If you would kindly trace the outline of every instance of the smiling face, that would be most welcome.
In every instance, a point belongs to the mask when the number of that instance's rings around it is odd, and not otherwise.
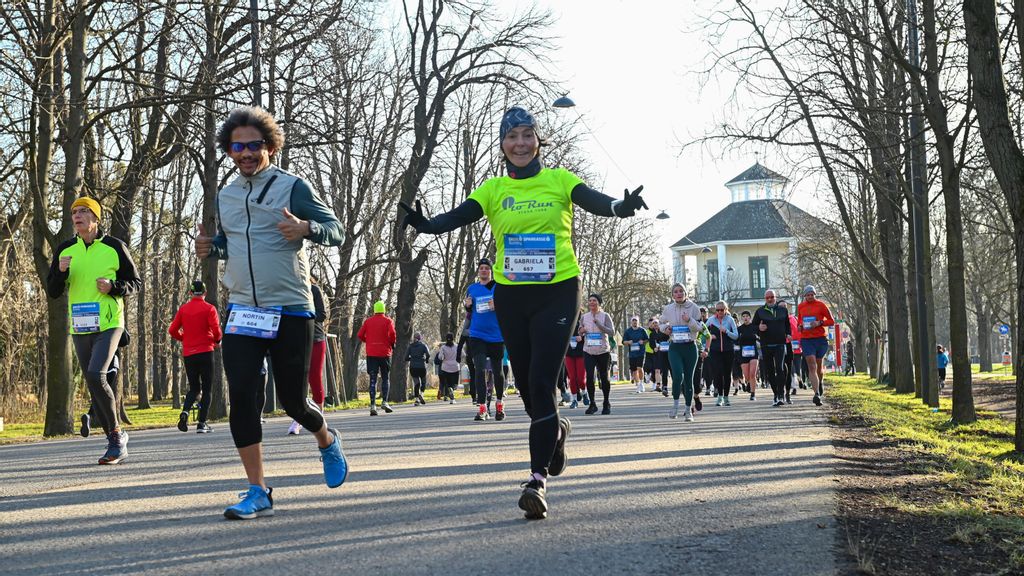
[[[685,288],[681,286],[674,286],[672,290],[672,297],[675,302],[680,303],[685,301],[687,296]]]
[[[490,282],[492,278],[492,270],[490,266],[484,264],[478,265],[478,279],[481,284],[486,284]]]
[[[532,126],[520,126],[509,130],[502,141],[501,144],[502,151],[508,160],[516,167],[522,168],[528,165],[538,153],[539,147],[539,139]]]
[[[595,313],[599,310],[600,306],[599,300],[592,296],[588,298],[588,306],[590,311]]]
[[[239,126],[232,131],[231,138],[232,145],[228,151],[228,155],[234,162],[240,173],[250,178],[270,165],[270,157],[277,151],[264,144],[255,151],[248,146],[243,146],[241,151],[236,152],[232,149],[235,143],[245,144],[264,141],[264,137],[258,128],[251,126]]]
[[[75,230],[78,235],[87,235],[95,233],[98,227],[98,220],[94,213],[88,208],[84,206],[77,206],[71,210],[72,222]]]

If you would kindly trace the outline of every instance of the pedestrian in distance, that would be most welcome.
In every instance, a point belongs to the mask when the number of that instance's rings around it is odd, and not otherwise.
[[[636,393],[640,394],[645,391],[644,384],[644,380],[643,365],[645,357],[645,349],[650,337],[648,332],[640,326],[640,318],[637,316],[633,316],[630,321],[630,327],[626,329],[623,335],[623,345],[628,347],[628,356],[631,382],[634,384]]]
[[[196,433],[210,433],[212,429],[207,422],[214,371],[214,350],[219,345],[223,335],[220,324],[220,319],[216,308],[205,300],[206,288],[202,281],[196,280],[190,286],[190,300],[178,309],[168,329],[170,337],[182,343],[182,355],[189,388],[184,400],[177,426],[181,432],[187,432],[189,414],[198,396],[199,400],[198,422],[196,428]]]
[[[370,416],[377,416],[376,399],[378,376],[380,384],[381,409],[386,413],[392,413],[393,409],[387,401],[390,387],[389,378],[391,363],[391,358],[397,338],[393,320],[386,315],[386,307],[383,301],[377,300],[373,306],[373,315],[364,320],[357,334],[358,339],[364,343],[366,356],[366,368],[369,378]]]
[[[450,404],[455,404],[455,392],[457,388],[460,371],[460,363],[458,357],[458,350],[454,340],[454,335],[450,332],[445,335],[445,342],[439,346],[435,359],[439,362],[439,376],[440,382],[439,387],[443,390],[444,398],[448,400]]]
[[[809,382],[814,394],[812,401],[817,406],[821,405],[821,397],[824,393],[823,375],[824,361],[829,351],[829,344],[826,335],[826,328],[836,324],[827,305],[816,298],[816,290],[814,286],[808,285],[803,289],[804,301],[798,305],[798,320],[800,324],[801,345],[803,357],[807,364]]]
[[[611,365],[611,344],[608,337],[614,334],[614,323],[610,315],[601,309],[602,299],[601,294],[593,293],[588,296],[588,310],[582,315],[579,336],[583,337],[584,360],[588,392],[592,401],[585,414],[590,415],[597,412],[596,397],[596,379],[600,379],[603,399],[602,415],[611,414],[611,405],[610,401],[611,387],[609,372]]]
[[[945,384],[947,368],[950,362],[949,356],[945,349],[942,345],[937,345],[937,362],[938,374],[940,389],[944,388]]]
[[[671,288],[672,302],[665,306],[661,314],[661,331],[669,337],[668,359],[672,378],[672,387],[673,407],[668,415],[672,419],[677,419],[681,393],[685,400],[684,421],[693,422],[694,375],[699,354],[697,344],[698,335],[704,330],[705,326],[700,320],[700,307],[689,298],[685,287],[677,282]]]
[[[709,353],[708,360],[711,364],[713,379],[717,395],[716,406],[730,406],[729,393],[734,353],[734,343],[738,337],[738,331],[734,319],[729,315],[727,304],[720,299],[715,305],[714,314],[707,322],[709,333]]]
[[[425,343],[422,342],[422,334],[419,332],[415,332],[413,341],[409,346],[407,352],[407,360],[409,368],[410,377],[413,383],[413,389],[414,405],[425,405],[427,401],[422,397],[427,385],[426,376],[426,366],[430,359],[430,352]]]
[[[422,233],[440,234],[487,217],[502,267],[493,271],[497,286],[494,293],[495,311],[524,406],[530,418],[530,477],[523,485],[518,504],[529,520],[548,517],[546,490],[548,477],[561,475],[566,465],[565,443],[572,429],[568,419],[559,418],[555,397],[556,383],[580,300],[580,270],[572,243],[573,204],[599,216],[627,218],[646,206],[640,195],[641,187],[617,200],[591,189],[569,170],[545,168],[540,161],[541,140],[533,115],[519,107],[509,109],[502,118],[498,135],[507,175],[488,179],[454,210],[427,220],[418,201],[415,209],[404,204],[400,206],[408,213],[403,223]]]
[[[118,347],[124,333],[125,319],[125,298],[141,288],[142,280],[124,242],[105,233],[100,225],[102,212],[100,204],[94,198],[80,197],[73,202],[70,209],[75,236],[63,242],[54,250],[46,281],[46,293],[55,300],[67,292],[69,328],[76,355],[91,397],[92,407],[107,438],[107,448],[97,462],[102,465],[119,464],[127,458],[128,433],[121,428],[116,392],[111,388],[108,376]],[[83,417],[83,429],[88,432],[87,417]]]
[[[497,284],[494,280],[492,262],[487,258],[483,258],[478,261],[477,280],[467,288],[464,304],[470,312],[468,349],[476,368],[473,385],[478,411],[473,420],[478,421],[487,420],[490,416],[490,404],[491,400],[485,376],[488,372],[487,367],[489,363],[496,403],[494,418],[498,421],[504,420],[505,416],[503,401],[505,384],[501,363],[505,350],[502,334],[495,311],[494,293]]]
[[[313,344],[315,316],[305,241],[332,246],[342,243],[342,226],[332,211],[302,178],[271,164],[271,158],[284,147],[284,133],[271,114],[260,108],[244,107],[233,110],[216,133],[217,146],[230,158],[239,173],[217,193],[217,231],[211,238],[199,224],[194,247],[200,262],[208,258],[226,260],[224,283],[229,293],[222,348],[222,355],[231,409],[228,423],[249,484],[239,503],[224,509],[228,519],[246,519],[274,515],[272,491],[265,479],[263,459],[261,414],[265,400],[265,376],[261,374],[265,357],[270,356],[276,395],[288,416],[313,433],[322,460],[325,483],[332,488],[341,486],[349,474],[338,431],[328,427],[322,412],[308,398],[308,375]]]
[[[768,289],[765,293],[765,305],[755,311],[752,324],[756,328],[761,347],[766,378],[774,394],[773,406],[780,407],[792,403],[789,392],[788,372],[786,367],[787,339],[790,335],[791,325],[788,310],[776,303],[777,297],[775,290]]]

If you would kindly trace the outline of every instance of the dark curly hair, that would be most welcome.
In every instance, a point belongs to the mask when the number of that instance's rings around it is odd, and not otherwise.
[[[231,141],[231,137],[234,129],[243,126],[249,126],[257,128],[261,133],[268,148],[274,151],[279,151],[283,148],[285,140],[283,131],[273,116],[263,108],[248,106],[233,109],[217,131],[217,143],[223,152],[228,152]]]

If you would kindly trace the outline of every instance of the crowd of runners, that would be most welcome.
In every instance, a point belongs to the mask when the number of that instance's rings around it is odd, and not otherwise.
[[[814,404],[821,405],[823,360],[829,348],[825,330],[835,322],[813,286],[807,286],[794,309],[767,290],[764,305],[736,316],[722,300],[709,309],[696,304],[679,283],[666,294],[669,303],[644,323],[635,315],[620,337],[600,293],[589,293],[581,309],[581,273],[572,242],[573,206],[599,216],[629,218],[646,207],[638,188],[616,199],[588,187],[571,171],[543,166],[540,150],[543,141],[533,116],[522,108],[510,108],[501,119],[499,143],[506,161],[505,175],[488,179],[452,211],[427,219],[419,203],[399,205],[406,212],[402,226],[423,234],[443,234],[486,217],[495,241],[496,258],[478,261],[476,281],[465,290],[463,328],[458,339],[451,332],[431,348],[418,332],[406,352],[414,405],[426,404],[429,368],[438,376],[437,400],[455,404],[463,362],[469,374],[464,388],[472,398],[474,420],[506,420],[506,392],[516,392],[529,419],[529,473],[517,501],[528,519],[546,518],[548,480],[563,473],[568,463],[566,445],[573,428],[566,414],[579,409],[586,415],[612,414],[612,371],[616,347],[623,346],[636,394],[650,390],[673,398],[667,417],[692,422],[703,406],[700,395],[716,397],[715,406],[728,407],[741,390],[755,402],[761,388],[771,388],[775,408],[791,404],[796,390],[810,387]],[[233,110],[217,132],[217,144],[233,162],[238,175],[217,193],[215,231],[197,225],[194,255],[201,261],[225,260],[224,285],[228,293],[224,319],[205,299],[207,288],[200,280],[190,284],[191,299],[180,307],[167,331],[181,343],[189,388],[177,427],[188,432],[191,408],[198,402],[197,433],[213,431],[207,422],[216,348],[221,350],[230,406],[229,426],[248,484],[239,502],[224,509],[226,518],[247,519],[274,514],[272,491],[263,473],[262,418],[268,379],[272,376],[277,398],[292,421],[288,434],[313,433],[327,486],[337,488],[347,480],[348,466],[338,431],[328,426],[324,413],[325,306],[310,270],[304,242],[333,246],[342,242],[342,228],[336,216],[303,179],[270,163],[284,144],[284,133],[271,115],[258,107]],[[142,282],[124,242],[103,233],[100,203],[83,196],[70,206],[76,235],[55,250],[46,289],[52,299],[67,294],[69,330],[93,402],[82,419],[82,435],[87,437],[94,418],[108,442],[99,464],[118,464],[128,456],[128,434],[121,428],[116,400],[117,348],[126,344],[124,298],[140,288]],[[365,348],[371,416],[395,411],[387,400],[397,331],[383,301],[377,301],[357,333]]]

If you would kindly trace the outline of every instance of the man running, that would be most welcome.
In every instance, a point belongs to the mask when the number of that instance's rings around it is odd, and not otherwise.
[[[124,297],[137,291],[143,285],[136,267],[123,241],[104,233],[100,225],[102,211],[99,203],[90,197],[80,197],[71,204],[71,217],[76,236],[60,244],[54,251],[45,288],[49,297],[55,299],[67,292],[69,328],[78,361],[91,396],[93,410],[107,438],[107,449],[97,462],[102,465],[118,464],[127,458],[128,433],[121,429],[115,393],[108,380],[108,374],[124,330]]]
[[[768,289],[765,293],[765,306],[758,308],[755,312],[752,324],[757,329],[764,361],[766,376],[772,389],[774,396],[773,406],[780,407],[786,404],[789,399],[788,381],[788,373],[786,367],[787,339],[790,334],[790,322],[788,310],[776,303],[776,291]]]
[[[266,483],[263,466],[261,413],[265,398],[264,376],[260,372],[267,354],[271,359],[276,395],[288,415],[313,433],[319,449],[326,484],[332,488],[341,486],[349,473],[338,432],[328,427],[322,413],[307,400],[309,364],[313,345],[314,307],[309,278],[309,263],[303,244],[306,240],[325,245],[339,245],[342,241],[342,227],[331,210],[315,195],[307,182],[269,162],[284,145],[284,133],[271,114],[261,108],[244,107],[233,110],[215,135],[219,147],[229,156],[238,170],[238,176],[217,194],[217,236],[208,237],[200,225],[195,242],[196,256],[202,261],[209,257],[226,260],[224,283],[228,289],[228,317],[222,342],[222,354],[230,401],[230,429],[250,486],[239,503],[223,511],[228,519],[246,519],[273,515],[272,489]]]
[[[182,351],[187,381],[189,386],[179,418],[177,427],[182,432],[188,432],[188,416],[197,397],[200,397],[197,433],[208,433],[212,431],[207,422],[214,368],[214,349],[220,342],[223,336],[216,308],[205,300],[206,288],[202,281],[196,280],[190,285],[191,300],[179,308],[168,329],[170,336],[182,343]]]
[[[823,386],[823,377],[824,359],[828,352],[829,346],[826,334],[826,327],[833,326],[835,322],[827,305],[816,298],[816,291],[814,285],[809,285],[804,288],[804,301],[798,305],[798,319],[800,323],[801,345],[803,356],[807,364],[809,381],[814,394],[813,401],[815,405],[821,406],[821,397],[824,391]]]
[[[369,378],[370,416],[377,416],[376,399],[378,376],[380,377],[381,409],[386,413],[394,412],[387,400],[389,391],[389,375],[393,350],[397,336],[393,320],[385,315],[386,307],[383,301],[378,300],[373,306],[374,315],[364,320],[356,336],[365,344],[366,356],[366,368]]]
[[[414,334],[414,341],[409,345],[406,359],[408,363],[410,376],[413,383],[413,389],[414,405],[425,405],[426,403],[422,393],[426,390],[426,368],[430,358],[430,352],[425,343],[422,342],[422,335],[419,331]]]
[[[635,386],[637,394],[645,392],[643,367],[646,346],[650,338],[648,333],[644,328],[640,327],[640,320],[638,316],[631,317],[631,325],[623,335],[623,345],[628,347],[629,367],[632,382]]]
[[[494,295],[496,283],[493,278],[491,261],[487,258],[483,258],[478,261],[477,281],[467,288],[465,304],[470,311],[468,350],[477,369],[474,375],[475,400],[478,405],[478,411],[473,420],[478,421],[488,420],[490,413],[490,397],[486,380],[485,367],[490,359],[493,388],[496,399],[494,419],[498,421],[504,420],[503,400],[505,388],[505,383],[501,365],[504,354],[504,343],[495,312]]]

